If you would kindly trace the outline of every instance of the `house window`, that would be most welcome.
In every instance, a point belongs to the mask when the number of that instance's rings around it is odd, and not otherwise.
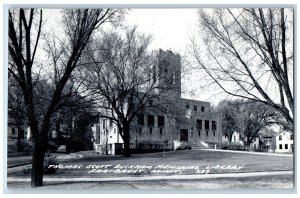
[[[279,141],[283,140],[282,139],[282,135],[279,135]]]
[[[201,107],[201,112],[204,112],[205,111],[205,107]]]
[[[144,125],[144,115],[143,114],[139,114],[138,113],[137,118],[138,125]]]
[[[288,144],[285,144],[285,149],[288,149]]]
[[[150,126],[154,126],[154,115],[148,115],[148,125]]]
[[[293,134],[290,135],[290,140],[293,140]]]
[[[198,130],[202,130],[202,120],[198,120],[197,118],[196,122],[196,126]]]
[[[160,127],[160,135],[162,135],[163,131],[162,127],[161,129]]]
[[[152,134],[152,127],[150,127],[150,134]]]
[[[279,144],[279,149],[282,149],[282,144]]]
[[[190,108],[189,104],[186,104],[186,108],[189,109]]]
[[[164,126],[164,116],[158,116],[158,126]]]
[[[212,130],[216,130],[217,129],[216,122],[217,121],[212,121]]]
[[[197,111],[197,106],[194,106],[194,111]]]
[[[208,130],[209,130],[209,120],[205,120],[205,129]]]

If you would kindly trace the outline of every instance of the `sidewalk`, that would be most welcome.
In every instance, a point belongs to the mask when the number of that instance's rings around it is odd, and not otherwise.
[[[32,156],[20,156],[16,157],[8,157],[7,160],[7,168],[15,167],[18,166],[22,165],[29,164],[32,162]]]
[[[231,150],[215,149],[199,149],[202,150],[212,151],[221,152],[236,153],[248,154],[257,155],[262,155],[277,156],[292,157],[293,157],[293,154],[287,154],[271,153],[261,152],[249,151],[245,151]]]
[[[8,157],[7,160],[7,168],[14,168],[20,166],[31,164],[32,160],[32,156],[19,156],[17,157]],[[57,160],[68,160],[79,159],[83,157],[82,154],[70,153],[71,154],[57,153],[53,153],[51,154],[55,155]]]
[[[228,178],[240,178],[247,177],[264,176],[285,175],[289,175],[293,174],[293,171],[270,171],[266,172],[258,172],[238,173],[216,174],[202,174],[196,175],[198,174],[190,175],[159,175],[135,176],[113,177],[108,177],[104,178],[96,177],[98,178],[90,177],[74,177],[72,178],[68,177],[58,178],[48,177],[44,177],[44,181],[47,182],[100,182],[123,181],[141,181],[164,180],[186,180],[205,179]],[[9,177],[7,179],[8,182],[29,182],[31,178]]]

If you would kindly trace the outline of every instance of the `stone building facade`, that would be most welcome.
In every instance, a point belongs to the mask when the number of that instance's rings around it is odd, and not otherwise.
[[[158,71],[162,77],[159,82],[167,91],[158,90],[159,94],[164,94],[168,97],[172,97],[177,105],[181,105],[183,111],[181,111],[184,121],[182,122],[167,114],[163,113],[158,110],[153,111],[149,109],[144,110],[144,112],[137,115],[130,128],[130,140],[131,148],[137,150],[158,149],[169,150],[174,148],[174,141],[189,142],[196,144],[201,144],[207,147],[215,147],[221,143],[221,118],[218,113],[213,112],[209,102],[181,98],[181,56],[170,51],[159,50],[157,54],[156,59],[158,66]],[[119,133],[117,126],[111,121],[105,118],[99,118],[96,124],[91,128],[94,133],[94,148],[98,153],[107,154],[118,154],[123,145],[123,140]]]

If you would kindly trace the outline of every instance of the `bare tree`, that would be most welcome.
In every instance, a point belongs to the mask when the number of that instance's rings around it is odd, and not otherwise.
[[[199,45],[194,38],[192,44],[190,51],[196,63],[207,75],[211,83],[217,84],[224,92],[232,96],[261,102],[274,108],[280,112],[285,118],[287,123],[286,127],[293,131],[294,117],[294,101],[292,88],[293,82],[293,10],[281,8],[279,9],[255,9],[215,9],[209,13],[203,10],[199,10],[199,15],[201,30],[200,34],[203,38],[203,45]],[[201,53],[207,52],[205,55]]]
[[[244,144],[248,146],[253,142],[254,138],[258,137],[263,131],[265,129],[268,127],[279,125],[281,124],[282,117],[277,110],[272,107],[269,106],[259,102],[245,102],[245,101],[237,105],[236,108],[237,108],[239,113],[238,116],[240,133]]]
[[[59,72],[56,72],[54,88],[49,103],[45,108],[45,112],[42,116],[42,121],[39,122],[36,115],[36,106],[34,102],[35,98],[34,89],[35,82],[39,80],[40,75],[34,75],[38,67],[42,67],[49,68],[48,65],[43,66],[37,65],[36,58],[36,54],[42,50],[39,45],[40,37],[44,27],[42,10],[30,9],[17,9],[9,11],[9,54],[10,58],[9,67],[9,71],[14,77],[18,83],[22,91],[24,98],[24,103],[26,107],[26,114],[32,134],[33,144],[32,172],[31,177],[31,187],[43,186],[43,172],[45,152],[48,139],[48,133],[50,126],[50,121],[53,114],[59,107],[62,93],[73,71],[80,65],[80,58],[91,38],[94,31],[104,23],[109,21],[116,15],[118,15],[118,10],[104,9],[91,10],[87,9],[67,10],[63,10],[62,17],[63,15],[64,31],[65,37],[63,38],[65,46],[65,55],[57,68],[59,68]]]
[[[159,81],[166,77],[160,74],[158,66],[155,62],[156,60],[152,54],[148,52],[148,47],[151,41],[151,37],[137,32],[136,27],[132,28],[128,28],[123,35],[119,33],[113,32],[104,33],[103,38],[94,42],[93,49],[94,53],[90,53],[88,59],[94,61],[93,65],[90,69],[88,79],[90,79],[89,87],[95,90],[98,94],[98,98],[101,102],[99,107],[102,117],[112,120],[118,126],[120,134],[124,142],[124,156],[130,156],[130,127],[137,115],[147,109],[166,111],[171,104],[167,102],[171,96],[163,93],[163,91],[175,89],[172,87],[163,87]],[[160,100],[163,95],[166,97],[162,100]],[[168,105],[163,106],[164,103]]]

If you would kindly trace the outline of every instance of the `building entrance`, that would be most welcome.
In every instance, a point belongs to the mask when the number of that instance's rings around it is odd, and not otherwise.
[[[180,132],[180,141],[188,141],[188,130],[186,129],[181,129]]]

